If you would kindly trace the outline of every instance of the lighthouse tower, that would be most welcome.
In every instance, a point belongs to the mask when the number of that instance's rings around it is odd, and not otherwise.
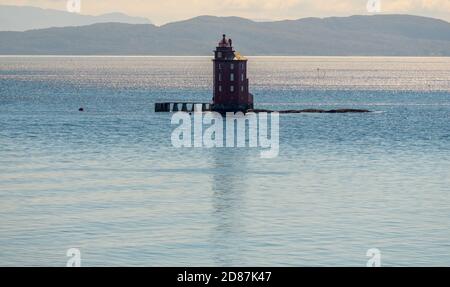
[[[214,50],[215,56],[213,60],[214,66],[214,85],[212,111],[221,112],[233,112],[242,111],[244,112],[253,109],[253,95],[249,93],[249,82],[247,76],[247,59],[243,57],[237,52],[233,48],[231,39],[227,39],[225,34],[224,34],[215,51]]]

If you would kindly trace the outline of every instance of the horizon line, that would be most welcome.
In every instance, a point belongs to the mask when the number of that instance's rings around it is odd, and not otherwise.
[[[212,58],[212,56],[200,55],[42,55],[38,54],[34,55],[14,55],[0,54],[0,58],[15,58],[19,57],[28,58],[66,58],[70,57],[75,58]],[[390,55],[382,56],[384,55],[372,56],[351,55],[335,56],[325,56],[327,55],[319,56],[295,55],[246,55],[246,57],[257,58],[450,58],[450,56],[428,56],[424,55],[420,56],[394,56]]]

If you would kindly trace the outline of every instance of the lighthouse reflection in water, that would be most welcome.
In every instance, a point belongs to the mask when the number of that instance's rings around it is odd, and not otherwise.
[[[224,118],[219,112],[210,112],[204,113],[200,111],[193,113],[180,112],[175,113],[172,117],[171,123],[180,125],[172,132],[171,139],[172,145],[177,148],[188,147],[203,148],[242,148],[246,147],[253,148],[261,148],[261,158],[273,158],[278,156],[279,152],[279,114],[276,112],[268,113],[264,112],[260,113],[245,113],[240,112],[236,113],[230,112],[226,113]]]

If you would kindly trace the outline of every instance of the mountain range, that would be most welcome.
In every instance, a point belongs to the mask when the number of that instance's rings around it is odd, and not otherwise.
[[[90,24],[116,22],[134,24],[148,24],[152,23],[148,19],[139,17],[133,17],[120,13],[112,13],[95,16],[72,13],[65,11],[49,9],[42,9],[37,7],[25,6],[18,6],[0,5],[0,31],[24,31],[34,29],[41,29],[55,27],[77,26],[92,25]]]
[[[9,55],[35,54],[40,55],[210,55],[222,34],[226,34],[233,39],[234,47],[244,55],[295,55],[318,56],[450,56],[450,23],[431,18],[407,15],[374,15],[372,16],[353,16],[347,17],[313,18],[268,22],[257,22],[243,18],[229,17],[201,16],[187,20],[158,26],[150,24],[104,23],[73,27],[59,27],[17,32],[0,32],[0,54]]]

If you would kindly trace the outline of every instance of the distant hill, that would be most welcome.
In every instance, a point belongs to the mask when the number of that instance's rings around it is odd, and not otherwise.
[[[113,13],[96,16],[92,16],[66,12],[66,11],[43,9],[35,7],[23,6],[14,6],[0,5],[0,31],[24,31],[34,29],[40,29],[53,27],[82,26],[98,23],[106,23],[113,22],[135,24],[150,24],[149,20],[145,18],[135,17],[131,17],[121,13]]]
[[[376,15],[370,16],[335,17],[322,19],[316,18],[271,22],[255,22],[244,18],[202,16],[184,21],[167,24],[160,27],[148,24],[140,25],[109,23],[78,27],[53,28],[22,32],[0,32],[0,54],[116,55],[209,55],[224,32],[233,39],[237,50],[246,55],[314,55],[337,56],[341,55],[362,56],[450,56],[450,23],[430,18],[405,15]]]

